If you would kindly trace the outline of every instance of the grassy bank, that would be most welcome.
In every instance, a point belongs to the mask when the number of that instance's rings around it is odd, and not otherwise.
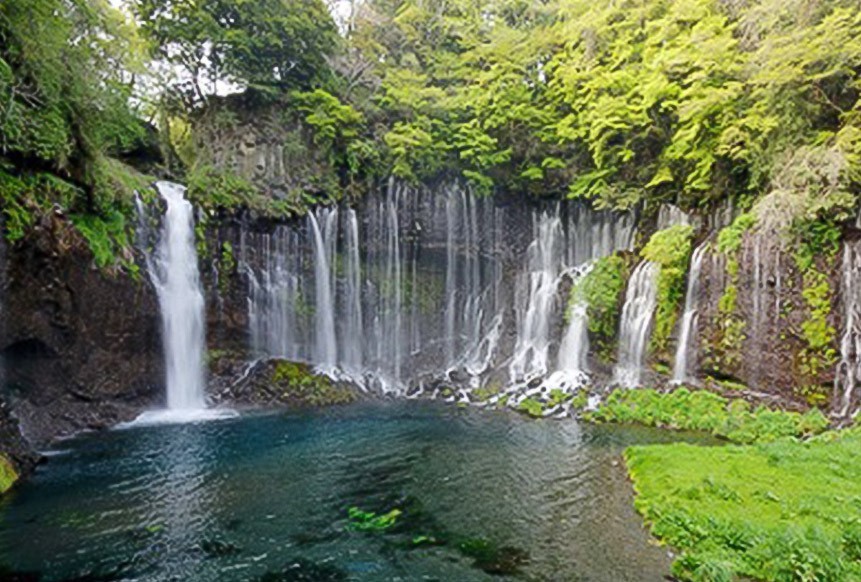
[[[748,446],[702,447],[680,444],[634,447],[625,452],[626,462],[637,493],[636,507],[649,524],[654,535],[682,552],[673,565],[675,575],[685,580],[708,581],[729,581],[741,576],[760,580],[791,581],[861,580],[861,464],[857,463],[861,449],[861,433],[854,430],[840,434],[830,433],[806,442],[790,439]]]
[[[827,419],[816,409],[805,414],[752,407],[741,400],[731,401],[709,392],[680,389],[666,394],[652,390],[619,391],[612,394],[601,408],[591,414],[592,421],[634,423],[678,429],[702,430],[742,444],[719,447],[696,446],[683,443],[632,447],[625,452],[625,460],[637,494],[635,504],[657,538],[680,552],[673,566],[673,575],[683,580],[718,582],[742,579],[778,581],[861,581],[861,428],[827,433]]]
[[[586,414],[587,419],[596,422],[612,422],[626,424],[638,424],[680,430],[699,430],[739,443],[766,442],[789,436],[809,436],[821,433],[828,428],[828,420],[817,408],[805,413],[769,409],[763,406],[753,407],[742,399],[730,400],[708,391],[681,388],[670,392],[662,392],[650,389],[628,390],[618,390],[610,394],[606,401],[596,411]]]

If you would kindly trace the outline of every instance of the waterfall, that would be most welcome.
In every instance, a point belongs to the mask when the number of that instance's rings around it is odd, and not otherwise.
[[[516,281],[515,296],[517,315],[516,324],[517,338],[509,373],[512,383],[526,382],[546,374],[549,368],[550,327],[561,268],[561,223],[558,211],[544,212],[534,223],[535,236],[526,253],[526,268]]]
[[[586,351],[585,322],[576,318],[574,326],[566,329],[563,345],[559,343],[560,282],[594,259],[632,246],[635,224],[634,215],[593,211],[579,203],[513,207],[491,198],[478,197],[460,185],[450,185],[438,191],[414,189],[392,180],[386,188],[364,200],[360,206],[322,208],[302,220],[280,225],[268,233],[242,227],[236,242],[239,270],[247,280],[249,345],[256,356],[279,356],[307,363],[334,377],[347,377],[365,388],[382,392],[413,393],[438,381],[456,388],[459,399],[492,380],[498,381],[497,370],[507,371],[520,390],[530,381],[553,372],[565,372],[570,377],[585,378],[585,363],[576,350]]]
[[[556,370],[544,384],[570,393],[586,384],[589,378],[588,361],[589,342],[588,337],[588,326],[587,305],[579,301],[568,307],[567,322],[559,347]],[[574,284],[591,270],[591,262],[577,269],[573,270],[572,277]]]
[[[849,415],[856,389],[861,381],[861,240],[845,243],[842,267],[842,288],[841,293],[844,312],[843,323],[844,329],[840,344],[840,357],[835,376],[835,391],[839,401],[839,416],[844,417]]]
[[[685,302],[685,308],[681,322],[674,363],[673,383],[680,384],[691,379],[692,375],[688,369],[689,357],[696,347],[691,343],[696,341],[696,331],[698,320],[698,298],[700,286],[700,276],[704,257],[708,247],[708,243],[704,243],[693,251],[689,272]]]
[[[156,186],[167,206],[155,260],[156,267],[153,278],[157,291],[162,315],[163,337],[167,375],[167,407],[171,410],[193,410],[205,408],[203,368],[204,333],[204,299],[200,283],[194,235],[193,206],[184,198],[185,188],[168,182],[159,182]]]
[[[349,372],[354,375],[361,372],[363,364],[363,347],[364,341],[362,299],[362,276],[359,241],[359,229],[357,216],[354,209],[347,209],[346,229],[344,240],[346,248],[345,255],[345,288],[344,311],[342,339],[342,365]]]
[[[300,360],[299,342],[296,336],[300,322],[295,310],[301,294],[299,278],[295,275],[294,264],[298,257],[298,241],[295,233],[281,226],[274,233],[261,235],[258,242],[262,262],[264,266],[259,275],[248,265],[246,257],[240,260],[241,269],[248,277],[248,312],[252,352],[257,356],[270,355]],[[246,249],[247,241],[243,238],[239,249]]]
[[[335,242],[333,233],[337,219],[337,209],[323,209],[323,217],[324,231],[321,232],[318,221],[313,212],[308,214],[309,224],[313,235],[315,290],[315,336],[313,357],[315,364],[322,367],[327,371],[333,370],[337,363],[337,345],[335,335],[334,312],[334,300],[331,282],[332,272],[332,263]]]
[[[618,361],[614,374],[614,381],[621,386],[630,387],[639,386],[653,315],[656,308],[657,280],[660,269],[658,264],[648,261],[643,261],[635,269],[629,281],[621,318]]]

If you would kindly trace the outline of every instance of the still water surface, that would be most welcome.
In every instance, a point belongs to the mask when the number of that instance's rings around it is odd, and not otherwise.
[[[84,436],[68,442],[33,477],[0,503],[0,566],[41,576],[42,581],[70,579],[184,581],[494,580],[506,574],[511,580],[661,581],[669,570],[668,553],[651,542],[632,506],[632,494],[619,453],[630,444],[680,440],[681,435],[640,428],[583,425],[572,421],[531,421],[513,413],[459,409],[432,403],[405,402],[388,404],[364,404],[324,412],[256,415],[205,423],[134,428]],[[351,507],[380,516],[396,509],[401,512],[388,528],[377,530],[348,515]]]

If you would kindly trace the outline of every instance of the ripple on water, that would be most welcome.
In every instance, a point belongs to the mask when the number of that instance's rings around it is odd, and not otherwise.
[[[29,481],[0,503],[0,567],[41,572],[48,581],[89,575],[118,580],[256,580],[270,572],[275,579],[344,580],[488,580],[492,573],[513,568],[516,577],[543,580],[660,580],[670,566],[664,551],[653,546],[631,506],[632,494],[618,455],[625,445],[671,438],[653,431],[583,426],[573,422],[532,421],[511,413],[455,409],[432,403],[409,402],[384,405],[358,405],[321,413],[253,415],[219,422],[145,425],[70,440],[63,446],[70,452],[54,457]],[[349,507],[382,515],[396,508],[402,512],[389,529],[378,533],[351,526]]]

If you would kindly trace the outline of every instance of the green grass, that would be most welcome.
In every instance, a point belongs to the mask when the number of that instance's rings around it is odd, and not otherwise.
[[[637,495],[635,507],[644,516],[656,538],[682,551],[673,566],[673,574],[681,579],[699,581],[727,581],[742,578],[781,581],[836,581],[861,580],[861,462],[861,432],[852,429],[843,433],[828,433],[805,442],[789,438],[770,443],[744,446],[700,447],[682,443],[632,447],[624,453]]]
[[[683,430],[699,430],[740,443],[766,442],[789,436],[807,436],[820,433],[828,429],[828,419],[816,408],[806,413],[772,410],[762,407],[753,408],[744,399],[730,400],[705,390],[680,389],[665,393],[650,389],[632,390],[615,390],[597,410],[586,415],[586,419],[598,422],[629,423]]]

